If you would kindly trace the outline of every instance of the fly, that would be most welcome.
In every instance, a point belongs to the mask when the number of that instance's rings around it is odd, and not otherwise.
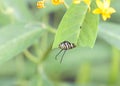
[[[77,46],[73,43],[68,42],[70,41],[63,41],[63,42],[59,44],[59,48],[61,49],[57,55],[55,57],[56,61],[58,56],[62,51],[64,51],[60,61],[61,64],[64,56],[64,55],[66,52],[68,50],[76,47]]]

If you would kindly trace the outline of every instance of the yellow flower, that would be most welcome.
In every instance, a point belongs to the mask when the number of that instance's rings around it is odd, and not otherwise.
[[[64,0],[52,0],[52,4],[57,5],[65,3],[64,2]]]
[[[80,0],[73,0],[74,5],[75,4],[78,4],[82,1]]]
[[[101,0],[96,0],[96,2],[97,6],[99,7],[94,10],[93,11],[94,14],[101,14],[104,21],[108,19],[106,18],[110,18],[112,13],[115,13],[116,12],[114,8],[110,7],[110,0],[103,0],[103,2],[99,1]]]
[[[90,0],[74,0],[73,1],[74,4],[78,4],[82,1],[86,4],[87,4],[89,10],[90,10],[90,6],[91,2]]]
[[[42,1],[37,1],[37,8],[44,8],[45,7],[44,4],[46,2]]]
[[[87,5],[90,12],[90,7],[91,1],[89,0],[83,0]]]

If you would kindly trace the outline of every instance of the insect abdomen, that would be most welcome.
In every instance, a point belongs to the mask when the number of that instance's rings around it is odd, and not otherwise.
[[[63,41],[65,42],[60,43],[59,48],[64,50],[68,50],[74,48],[76,46],[74,44],[67,41]]]

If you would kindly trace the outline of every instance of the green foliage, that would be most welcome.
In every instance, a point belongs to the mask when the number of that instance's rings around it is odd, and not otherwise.
[[[72,0],[65,0],[68,5],[70,6],[69,9],[65,9],[65,7],[63,4],[56,6],[52,5],[50,0],[45,0],[45,8],[41,9],[36,8],[36,2],[39,0],[0,0],[0,86],[120,86],[120,75],[119,71],[120,71],[119,67],[120,55],[119,51],[120,47],[120,27],[119,22],[120,24],[119,16],[120,18],[120,13],[119,6],[120,0],[112,0],[111,5],[115,8],[117,12],[111,16],[111,19],[105,22],[101,21],[99,25],[99,31],[98,28],[98,15],[93,15],[92,10],[96,8],[95,0],[92,0],[90,12],[87,5],[83,1],[79,4],[72,4]],[[61,49],[53,49],[58,47],[59,43],[66,40],[76,44],[77,46],[76,48],[69,50],[65,53],[63,60],[61,64],[59,62],[63,53],[64,52],[60,53],[57,60],[55,60],[55,57]],[[96,36],[98,32],[98,37]]]
[[[65,40],[69,41],[76,44],[77,45],[82,46],[86,46],[93,47],[94,43],[96,39],[97,32],[98,22],[98,15],[94,15],[92,12],[92,11],[89,12],[88,9],[87,5],[83,4],[85,3],[81,3],[77,5],[76,4],[72,4],[68,10],[65,14],[59,26],[56,34],[54,43],[53,44],[53,48],[57,48],[59,44]],[[91,10],[93,9],[97,6],[95,6],[95,2],[94,2],[90,5],[92,5],[91,8]]]
[[[79,37],[80,30],[80,26],[82,26],[82,22],[84,21],[85,15],[87,11],[87,6],[83,3],[79,4],[81,5],[74,5],[76,4],[71,5],[71,6],[64,16],[59,26],[56,34],[55,39],[53,46],[53,48],[59,47],[58,46],[59,44],[65,40],[67,40],[76,44],[77,44],[77,41]],[[79,11],[78,10],[78,9],[83,9]]]
[[[111,47],[106,44],[103,42],[104,43],[100,42],[102,43],[97,43],[94,47],[93,49],[89,48],[81,48],[79,47],[75,49],[70,50],[69,49],[66,53],[63,60],[62,64],[59,63],[59,59],[61,58],[61,54],[58,58],[58,61],[57,61],[54,59],[55,55],[60,51],[58,50],[54,50],[54,51],[50,53],[48,57],[44,63],[44,67],[46,72],[51,78],[55,80],[59,80],[61,78],[69,77],[67,78],[75,77],[78,71],[81,71],[79,70],[80,66],[81,66],[87,62],[88,63],[92,63],[93,65],[91,66],[95,68],[100,65],[104,65],[106,64],[101,64],[102,61],[103,63],[103,61],[108,59],[111,55],[110,52],[111,54]],[[108,71],[106,70],[102,71],[104,72]],[[95,79],[98,76],[94,76]],[[102,69],[97,70],[99,71]],[[95,63],[96,65],[96,66],[94,65]],[[103,74],[101,73],[100,73],[101,75]],[[97,61],[97,65],[96,63]],[[66,75],[63,75],[64,74]]]
[[[2,0],[0,1],[1,3],[0,2],[1,7],[0,5],[1,10],[2,10],[5,12],[0,11],[2,12],[0,13],[6,17],[2,20],[6,19],[7,16],[9,18],[6,20],[6,24],[9,24],[7,23],[9,19],[10,20],[12,21],[9,21],[9,23],[22,22],[27,22],[31,20],[32,21],[33,21],[33,17],[31,13],[30,14],[30,9],[29,11],[25,0],[19,0],[21,1],[13,0]],[[0,21],[1,24],[3,21]]]
[[[99,34],[100,36],[101,37],[105,40],[112,45],[113,45],[118,48],[120,49],[120,25],[113,23],[101,23],[99,28],[100,28]]]
[[[93,47],[96,40],[98,29],[98,21],[99,23],[98,15],[94,15],[92,12],[92,11],[89,12],[89,10],[86,14],[84,21],[81,27],[82,27],[79,34],[78,45],[86,47],[86,46]],[[96,5],[94,1],[92,4],[91,2],[91,9],[92,10],[96,8]]]
[[[3,62],[7,61],[15,56],[24,50],[32,44],[35,40],[39,38],[43,28],[41,28],[31,25],[27,24],[29,25],[25,24],[27,25],[21,24],[22,25],[16,24],[18,25],[9,25],[5,27],[0,29],[0,36],[1,34],[0,39],[0,52],[1,50],[0,55],[0,64],[5,63]]]

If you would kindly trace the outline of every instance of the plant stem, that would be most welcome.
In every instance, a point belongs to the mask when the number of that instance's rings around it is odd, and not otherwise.
[[[66,8],[67,10],[69,8],[68,4],[64,1],[64,5]]]
[[[34,63],[38,64],[38,60],[37,57],[33,56],[28,50],[25,50],[24,53],[27,58]]]
[[[45,29],[54,34],[56,34],[56,29],[49,27],[47,28],[45,28]]]
[[[113,55],[112,56],[112,65],[110,73],[109,86],[113,86],[115,83],[119,73],[119,59],[120,55],[119,52],[120,54],[119,50],[113,47],[112,50]]]
[[[83,63],[78,74],[77,81],[76,79],[77,83],[78,84],[82,84],[80,85],[87,84],[90,78],[90,63],[88,61],[87,63]]]

